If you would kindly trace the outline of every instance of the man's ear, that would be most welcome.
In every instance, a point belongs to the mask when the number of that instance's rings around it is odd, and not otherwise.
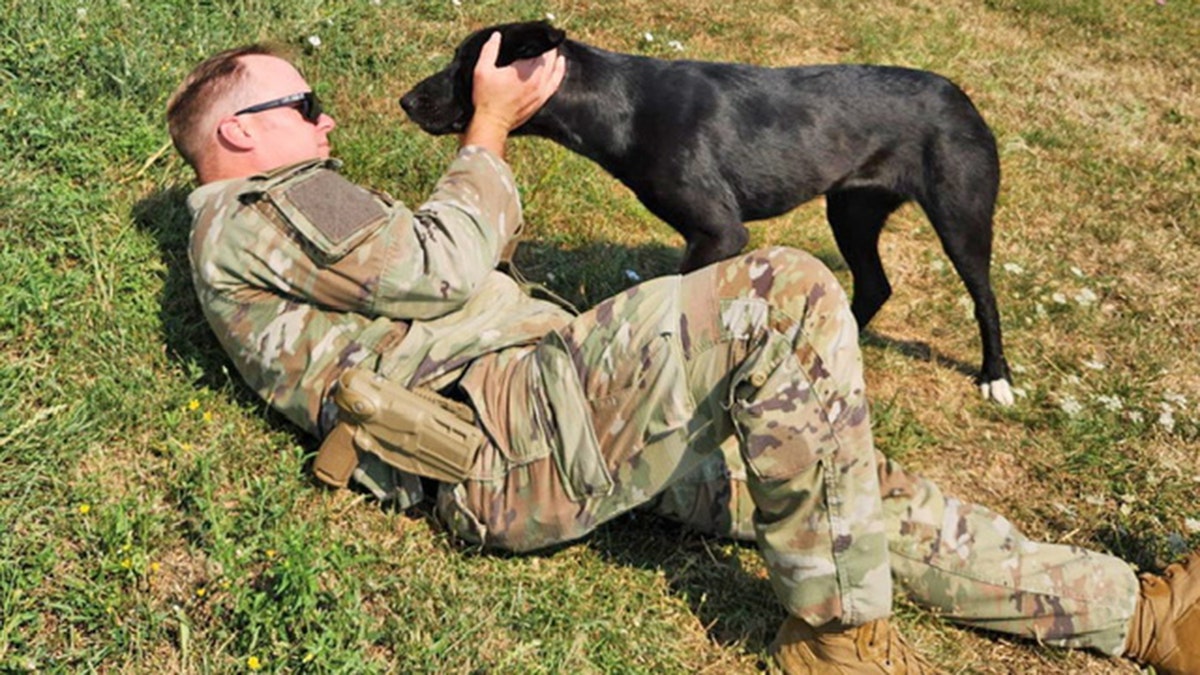
[[[501,50],[497,60],[497,66],[504,67],[515,61],[537,57],[559,46],[566,38],[565,31],[554,27],[546,21],[516,23],[498,28],[502,34]]]
[[[217,143],[235,150],[243,151],[253,149],[255,139],[246,128],[238,116],[229,116],[218,122],[217,131]]]

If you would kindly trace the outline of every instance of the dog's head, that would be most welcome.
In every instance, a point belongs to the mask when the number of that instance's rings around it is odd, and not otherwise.
[[[494,31],[501,33],[501,46],[496,65],[501,68],[519,60],[536,57],[560,45],[565,39],[565,32],[543,21],[496,25],[474,32],[459,45],[450,64],[422,81],[401,97],[400,104],[410,118],[428,133],[438,135],[464,132],[474,112],[472,93],[473,73],[483,45]]]

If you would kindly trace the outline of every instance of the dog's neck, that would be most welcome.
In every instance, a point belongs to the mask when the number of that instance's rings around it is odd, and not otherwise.
[[[514,131],[512,135],[533,135],[551,140],[596,162],[619,178],[632,153],[632,140],[625,131],[632,129],[633,106],[628,104],[629,98],[612,95],[614,88],[625,86],[620,79],[605,73],[621,72],[620,62],[640,58],[603,50],[568,39],[558,47],[566,62],[566,74],[557,92],[528,122]]]

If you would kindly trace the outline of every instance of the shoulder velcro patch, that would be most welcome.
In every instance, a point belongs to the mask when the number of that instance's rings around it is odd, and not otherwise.
[[[334,171],[322,169],[301,175],[272,187],[267,194],[289,224],[328,261],[337,261],[386,221],[387,211],[372,193],[352,183]]]

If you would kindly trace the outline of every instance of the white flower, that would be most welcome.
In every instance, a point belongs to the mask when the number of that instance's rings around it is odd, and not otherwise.
[[[314,48],[318,48],[321,46],[322,42],[319,36],[315,35],[311,35],[307,37],[307,42]]]
[[[625,276],[630,280],[636,282],[641,281],[640,275],[635,271],[631,269],[626,269],[624,272]]]
[[[1016,263],[1005,263],[1003,267],[1006,272],[1013,274],[1022,274],[1024,271],[1023,267]]]
[[[545,19],[552,22],[556,20],[556,16],[554,13],[548,12],[545,15]]]
[[[1072,396],[1067,396],[1061,401],[1060,405],[1061,409],[1070,417],[1074,417],[1083,411],[1083,405]]]
[[[546,274],[546,279],[549,281],[553,282],[556,278],[556,276],[552,271],[548,271]]]
[[[647,42],[653,42],[654,40],[654,36],[649,32],[645,32],[643,35],[643,40]]]
[[[1172,411],[1168,410],[1163,410],[1158,417],[1158,422],[1166,431],[1170,432],[1174,431],[1175,425],[1175,420]]]
[[[1185,528],[1188,532],[1193,534],[1200,533],[1200,519],[1190,518],[1185,518]]]
[[[1082,363],[1087,368],[1094,370],[1100,371],[1105,369],[1106,365],[1098,360],[1089,360]]]
[[[1101,395],[1096,398],[1102,406],[1107,410],[1111,412],[1117,412],[1123,409],[1123,402],[1119,396],[1111,395]]]
[[[1088,288],[1082,288],[1074,297],[1077,303],[1083,306],[1087,306],[1093,304],[1098,300],[1098,296],[1093,291]]]
[[[77,16],[80,20],[86,18],[88,11],[86,7],[78,7],[77,10]]]
[[[1059,292],[1055,292],[1052,296],[1052,300],[1057,304],[1062,305],[1067,303],[1067,298],[1063,293]]]
[[[1144,416],[1142,412],[1137,410],[1127,412],[1127,417],[1132,423],[1137,424],[1141,424],[1144,420]]]
[[[1077,277],[1081,278],[1084,276],[1084,272],[1080,268],[1076,266],[1072,266],[1070,269],[1073,274]]]
[[[931,266],[935,272],[941,272],[945,270],[946,264],[943,260],[939,259],[935,259],[931,264]]]
[[[667,43],[669,48],[675,51],[683,51],[684,47],[682,43],[677,40],[672,40]]]
[[[451,4],[455,7],[461,7],[461,0],[451,0]]]

